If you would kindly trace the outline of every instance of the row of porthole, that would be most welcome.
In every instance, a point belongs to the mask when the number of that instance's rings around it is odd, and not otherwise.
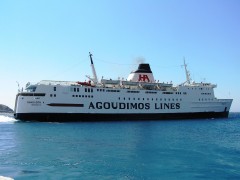
[[[213,101],[215,99],[211,98],[213,99],[208,98],[207,100],[207,98],[203,99],[205,98],[200,99],[199,97],[199,101]]]
[[[125,98],[120,98],[120,97],[117,99],[122,100],[137,100],[141,101],[139,100],[145,101],[145,100],[149,101],[150,100],[154,101],[154,100],[155,99],[155,101],[181,101],[182,101],[181,97],[179,100],[178,98],[176,99],[172,98],[174,99],[168,98],[159,98],[159,99],[157,98],[130,98],[131,97],[127,98],[123,97]]]
[[[201,93],[201,95],[211,95],[211,93]]]
[[[72,95],[72,97],[76,97],[89,98],[93,98],[93,95]]]
[[[204,88],[193,88],[192,89],[193,90],[203,90]],[[204,89],[209,90],[210,90],[210,88],[206,88]],[[192,88],[188,88],[189,89],[190,89]]]

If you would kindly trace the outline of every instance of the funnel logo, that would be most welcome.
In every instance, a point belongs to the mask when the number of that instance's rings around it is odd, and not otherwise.
[[[139,78],[138,81],[140,81],[147,82],[145,81],[149,82],[150,82],[150,81],[147,75],[143,75],[139,74]]]

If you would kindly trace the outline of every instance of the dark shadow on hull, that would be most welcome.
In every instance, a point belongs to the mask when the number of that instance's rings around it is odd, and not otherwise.
[[[227,118],[229,114],[228,110],[223,112],[210,112],[188,113],[175,113],[143,114],[96,114],[68,113],[20,113],[14,114],[15,119],[21,120],[24,121],[30,121],[51,122],[79,122],[100,121],[123,121],[138,120],[136,121],[143,120],[168,120],[175,119],[173,120],[182,119],[201,119],[222,118]]]

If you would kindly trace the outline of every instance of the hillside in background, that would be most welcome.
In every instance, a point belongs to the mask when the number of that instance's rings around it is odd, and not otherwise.
[[[9,113],[13,113],[13,110],[7,106],[2,104],[0,104],[0,112]]]

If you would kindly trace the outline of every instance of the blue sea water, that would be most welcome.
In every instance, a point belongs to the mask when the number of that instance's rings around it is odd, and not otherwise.
[[[25,122],[15,121],[11,114],[0,114],[0,176],[16,179],[119,179],[125,180],[144,179],[240,179],[240,113],[231,113],[229,119],[185,120],[153,121],[125,121],[111,122],[53,123]]]

